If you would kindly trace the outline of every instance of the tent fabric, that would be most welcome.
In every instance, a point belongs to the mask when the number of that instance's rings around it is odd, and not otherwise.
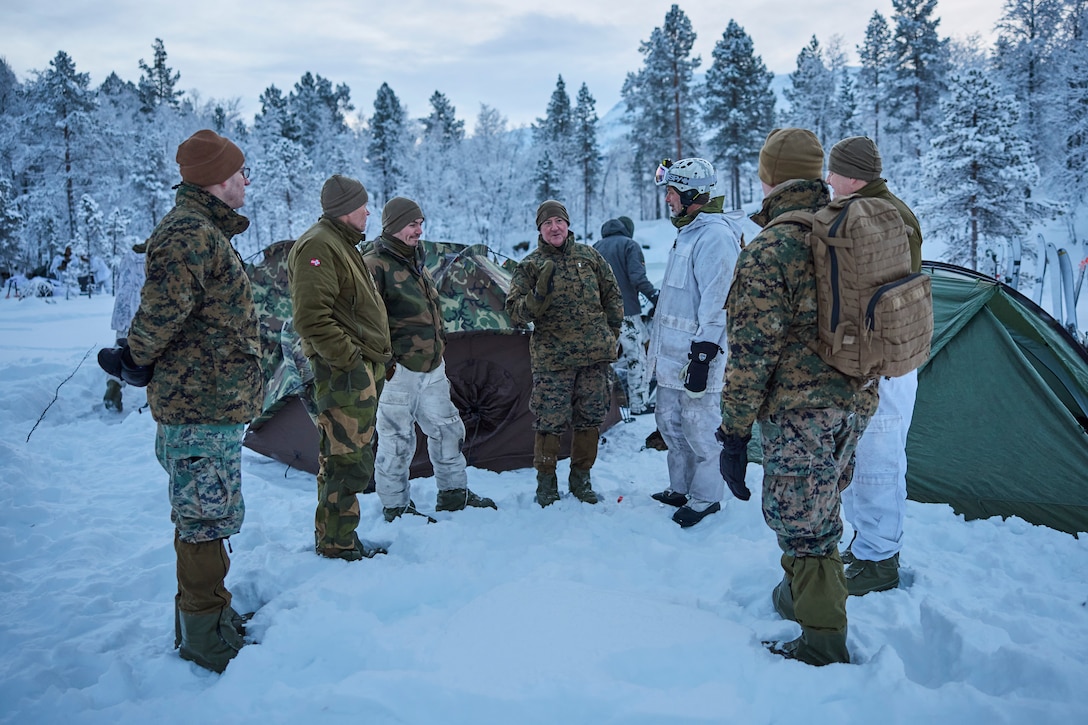
[[[931,275],[934,306],[934,335],[930,360],[921,368],[914,417],[907,444],[909,498],[919,501],[948,503],[967,519],[1015,516],[1073,534],[1088,529],[1088,352],[1050,316],[1023,295],[1001,283],[970,270],[926,261],[922,270]]]
[[[530,331],[513,325],[504,308],[511,277],[510,264],[494,262],[487,246],[424,242],[425,262],[437,284],[447,341],[445,354],[446,370],[451,386],[451,396],[466,426],[466,438],[463,448],[469,466],[501,471],[532,466],[534,435],[532,428],[533,416],[528,407],[532,384],[529,350]],[[268,386],[263,411],[249,426],[243,443],[248,448],[297,468],[317,474],[317,429],[298,396],[310,375],[290,323],[290,299],[286,281],[286,258],[292,242],[280,242],[267,249],[261,262],[250,269],[262,322],[262,351]],[[410,469],[411,478],[432,475],[425,437],[417,426],[417,446]],[[615,397],[602,431],[621,420]],[[571,436],[569,432],[562,439],[560,456],[569,457]]]

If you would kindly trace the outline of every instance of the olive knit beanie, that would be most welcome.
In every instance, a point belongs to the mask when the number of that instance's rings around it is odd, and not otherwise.
[[[844,139],[834,145],[829,154],[828,167],[829,171],[847,178],[869,181],[873,181],[879,178],[882,170],[882,161],[880,153],[872,139],[862,136],[857,136]]]
[[[355,179],[334,173],[324,184],[321,191],[321,203],[323,213],[327,216],[335,218],[350,214],[366,204],[368,200],[368,195],[362,183]]]
[[[176,158],[183,181],[201,187],[214,186],[227,180],[244,166],[245,157],[240,148],[231,141],[211,130],[205,129],[197,132],[180,144],[177,150]]]
[[[570,222],[568,213],[565,207],[561,202],[554,200],[545,200],[538,208],[536,215],[536,228],[539,230],[543,223],[548,219],[552,217],[558,217],[565,221],[569,225]]]
[[[383,234],[395,235],[411,223],[418,219],[425,219],[420,207],[414,200],[399,196],[391,199],[385,205],[382,212],[382,220]]]
[[[798,128],[773,129],[767,137],[759,155],[758,175],[761,181],[773,187],[791,179],[821,179],[823,166],[823,150],[816,136],[810,130]]]

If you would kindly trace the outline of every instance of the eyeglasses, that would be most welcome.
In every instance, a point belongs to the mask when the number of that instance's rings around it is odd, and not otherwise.
[[[655,173],[655,184],[659,186],[665,184],[668,176],[668,169],[672,167],[673,162],[668,158],[662,160]]]
[[[243,167],[239,170],[245,180],[249,180],[251,171],[250,167]]]

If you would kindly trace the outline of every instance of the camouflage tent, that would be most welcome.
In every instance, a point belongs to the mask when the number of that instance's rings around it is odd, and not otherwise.
[[[532,466],[533,448],[532,414],[527,407],[532,384],[529,353],[529,330],[514,326],[504,309],[514,263],[511,259],[499,264],[486,246],[422,241],[427,265],[438,287],[447,341],[445,360],[453,399],[467,428],[464,452],[470,466],[499,471]],[[261,416],[252,422],[246,434],[245,445],[255,451],[315,474],[317,470],[317,431],[300,395],[312,375],[290,323],[290,301],[286,276],[286,261],[291,242],[279,242],[266,248],[263,260],[249,269],[261,322],[263,362],[269,387]],[[412,477],[433,475],[426,451],[426,438],[417,430],[417,447],[410,470]],[[604,428],[620,420],[618,406],[614,403]],[[561,455],[569,456],[570,434],[564,437]]]

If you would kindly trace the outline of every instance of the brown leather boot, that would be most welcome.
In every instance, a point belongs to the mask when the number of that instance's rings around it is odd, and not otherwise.
[[[559,435],[537,432],[535,436],[534,449],[534,467],[537,472],[536,502],[542,507],[546,507],[559,500],[556,470],[560,445]]]
[[[599,432],[597,428],[574,430],[572,445],[571,466],[569,481],[569,489],[574,496],[584,503],[591,504],[596,504],[599,500],[591,485],[590,471],[597,457],[599,438]]]

